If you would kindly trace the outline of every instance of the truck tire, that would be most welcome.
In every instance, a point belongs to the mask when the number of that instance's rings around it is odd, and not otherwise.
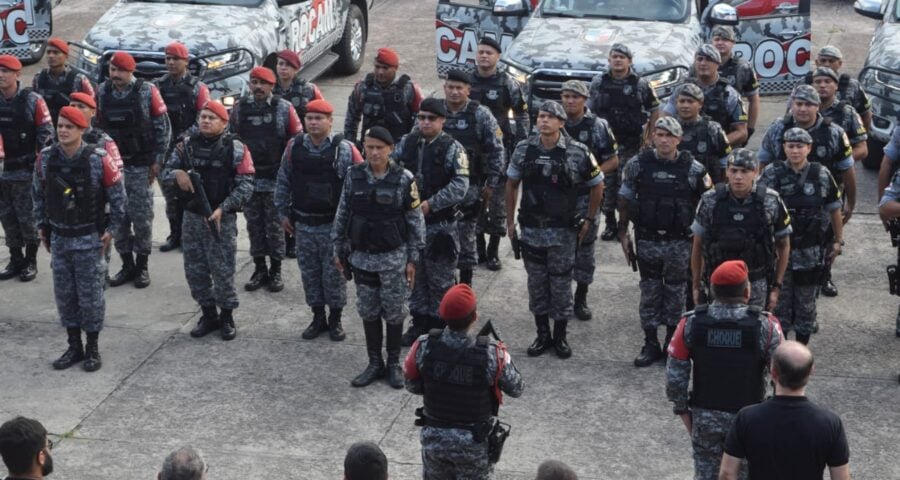
[[[42,42],[36,42],[31,44],[31,57],[21,59],[21,63],[24,65],[31,65],[39,62],[43,57],[47,47],[47,40]]]
[[[884,155],[883,150],[886,144],[870,136],[867,140],[868,156],[864,159],[862,161],[864,167],[869,170],[879,170]]]
[[[341,74],[352,74],[358,72],[362,64],[365,53],[367,30],[366,20],[358,6],[354,4],[350,4],[345,27],[340,41],[335,47],[333,51],[339,55],[339,60],[334,64],[333,68],[334,72]]]

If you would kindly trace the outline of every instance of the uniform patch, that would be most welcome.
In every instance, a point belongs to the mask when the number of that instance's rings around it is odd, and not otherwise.
[[[589,132],[587,131],[581,131],[579,134],[579,141],[584,142],[586,142],[587,141],[589,136]]]
[[[809,183],[805,183],[803,187],[803,193],[808,196],[814,195],[815,191],[815,186]]]
[[[499,97],[499,91],[497,90],[492,89],[485,92],[485,94],[486,98],[493,101],[497,100]]]
[[[503,133],[499,126],[498,126],[495,131],[495,134],[496,138],[502,140],[503,138]]]
[[[414,180],[410,184],[410,190],[409,194],[412,201],[409,208],[413,209],[417,208],[421,203],[417,185]]]
[[[708,173],[704,175],[703,180],[703,184],[706,189],[708,189],[712,188],[713,184],[713,183],[709,174]]]
[[[736,213],[733,217],[734,220],[739,222],[741,221],[745,218],[743,214],[741,213]]]
[[[461,175],[469,175],[469,163],[468,159],[467,154],[464,150],[461,150],[458,157],[457,156],[457,161],[459,165],[458,173]]]
[[[707,345],[711,347],[720,348],[741,348],[742,344],[742,330],[720,329],[713,329],[715,328],[707,330]]]
[[[823,158],[826,156],[827,152],[827,147],[823,146],[818,146],[816,149],[816,153],[819,158]]]

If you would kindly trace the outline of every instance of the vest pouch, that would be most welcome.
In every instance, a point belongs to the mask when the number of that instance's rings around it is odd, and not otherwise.
[[[375,194],[375,202],[380,205],[390,206],[394,204],[395,198],[395,191],[392,189],[376,189]]]
[[[351,218],[349,226],[349,236],[352,250],[369,251],[368,244],[368,231],[369,233],[368,223],[365,218],[354,214]]]
[[[309,207],[310,212],[318,213],[333,210],[336,205],[333,205],[332,198],[333,192],[331,184],[321,183],[307,183],[308,189],[305,196],[305,203],[304,207]]]
[[[556,189],[548,189],[543,196],[544,212],[547,216],[560,218],[564,218],[571,214],[571,208],[569,198],[565,193]]]
[[[458,251],[457,243],[449,232],[443,231],[436,234],[426,249],[426,256],[434,262],[440,262],[445,261],[451,263],[455,263],[457,259]]]

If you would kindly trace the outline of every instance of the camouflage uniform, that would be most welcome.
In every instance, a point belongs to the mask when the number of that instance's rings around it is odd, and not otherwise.
[[[729,58],[721,63],[718,68],[719,76],[731,86],[743,97],[747,98],[759,94],[760,85],[755,72],[751,64],[745,59],[736,56],[732,53]]]
[[[282,87],[281,83],[277,82],[273,90],[273,94],[280,96],[292,104],[301,122],[305,132],[306,128],[305,122],[306,106],[311,100],[325,99],[316,84],[307,81],[296,75],[288,88]]]
[[[422,99],[422,94],[417,85],[405,75],[398,75],[387,89],[379,85],[371,72],[364,79],[357,82],[348,99],[344,128],[344,137],[360,146],[361,141],[357,140],[360,120],[362,117],[362,127],[363,133],[374,125],[382,126],[388,129],[394,138],[395,144],[406,134],[410,132],[414,124],[414,118],[419,110],[419,105]],[[393,105],[386,105],[383,100],[393,91]],[[375,98],[382,98],[382,103],[378,104],[370,101]]]
[[[726,168],[727,157],[732,149],[720,124],[706,117],[701,116],[691,121],[685,121],[679,117],[678,119],[683,131],[682,141],[679,145],[679,150],[689,151],[706,169],[715,183],[724,180],[724,172]]]
[[[733,87],[726,82],[724,78],[720,77],[717,81],[710,85],[702,85],[696,78],[690,78],[685,81],[693,83],[700,87],[703,92],[705,99],[701,115],[706,115],[719,123],[726,133],[733,132],[735,124],[747,124],[747,115],[744,111],[740,93]],[[664,113],[677,118],[676,100],[678,95],[671,95],[663,108]],[[724,88],[724,101],[722,105],[716,105],[717,92],[720,88]]]
[[[865,127],[859,114],[847,103],[835,101],[827,108],[820,108],[819,113],[825,118],[829,119],[843,129],[847,135],[850,145],[856,145],[867,140],[868,136]]]
[[[691,405],[691,395],[689,391],[692,370],[698,360],[692,359],[692,336],[694,315],[690,313],[681,320],[670,344],[666,375],[666,393],[668,400],[674,403],[674,411],[676,415],[691,413],[693,428],[691,434],[695,469],[694,480],[717,480],[726,436],[737,412],[708,409]],[[775,349],[783,342],[783,337],[778,319],[770,314],[765,314],[759,323],[758,348],[764,357],[759,363],[762,373],[763,385],[767,376],[767,367]],[[726,304],[715,302],[708,307],[707,314],[717,321],[736,321],[746,317],[748,309],[746,304]],[[747,478],[746,462],[742,462],[739,479]],[[749,403],[757,403],[759,398]],[[738,377],[741,372],[734,372]]]
[[[124,171],[124,163],[122,159],[117,146],[110,136],[100,129],[89,126],[82,134],[83,143],[96,145],[97,147],[106,151],[115,163],[119,171]],[[109,265],[113,248],[107,248],[105,251],[105,267],[102,273],[103,278],[107,278]],[[108,224],[109,210],[109,204],[107,204],[105,213]]]
[[[871,111],[872,109],[871,103],[860,83],[856,78],[849,77],[847,86],[842,92],[840,88],[836,94],[838,100],[844,101],[851,105],[858,115],[862,116]]]
[[[894,128],[890,141],[884,148],[884,158],[890,162],[891,167],[895,166],[900,160],[900,128]],[[893,201],[900,201],[900,175],[894,174],[890,182],[884,191],[879,203],[879,207],[887,204]],[[900,337],[900,308],[898,308],[898,314],[896,318],[896,336]]]
[[[825,120],[820,113],[816,121],[811,127],[806,129],[813,138],[812,152],[809,157],[809,161],[817,161],[827,168],[841,187],[843,173],[853,167],[854,162],[850,142],[845,131],[840,126]],[[764,166],[776,160],[785,160],[786,158],[783,148],[783,140],[784,132],[795,125],[792,116],[787,116],[779,120],[774,121],[768,128],[762,141],[757,157],[761,165]]]
[[[420,440],[422,446],[423,480],[460,479],[485,480],[493,478],[493,464],[489,462],[487,451],[488,442],[484,439],[476,441],[471,429],[447,427],[428,426],[427,422],[422,429]],[[524,389],[524,382],[502,342],[490,340],[486,349],[485,378],[492,378],[491,396],[497,396],[501,392],[514,398],[520,397]],[[429,335],[422,335],[409,350],[404,366],[406,389],[413,394],[428,396],[425,386],[429,380],[423,376],[427,374],[426,356],[429,352],[429,344],[433,342]],[[440,343],[456,351],[476,347],[476,339],[466,333],[445,328],[440,334]]]
[[[53,124],[56,125],[60,109],[70,103],[69,97],[72,93],[83,92],[94,98],[95,94],[91,82],[83,75],[65,65],[63,75],[54,76],[47,67],[43,69],[32,79],[32,89],[43,97],[50,112]]]

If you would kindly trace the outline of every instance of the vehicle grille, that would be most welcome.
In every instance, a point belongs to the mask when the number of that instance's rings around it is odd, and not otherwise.
[[[540,103],[544,100],[552,99],[558,101],[560,98],[562,84],[569,80],[580,80],[588,84],[590,83],[594,76],[603,72],[577,71],[566,71],[536,70],[531,78],[530,91],[532,98]]]

